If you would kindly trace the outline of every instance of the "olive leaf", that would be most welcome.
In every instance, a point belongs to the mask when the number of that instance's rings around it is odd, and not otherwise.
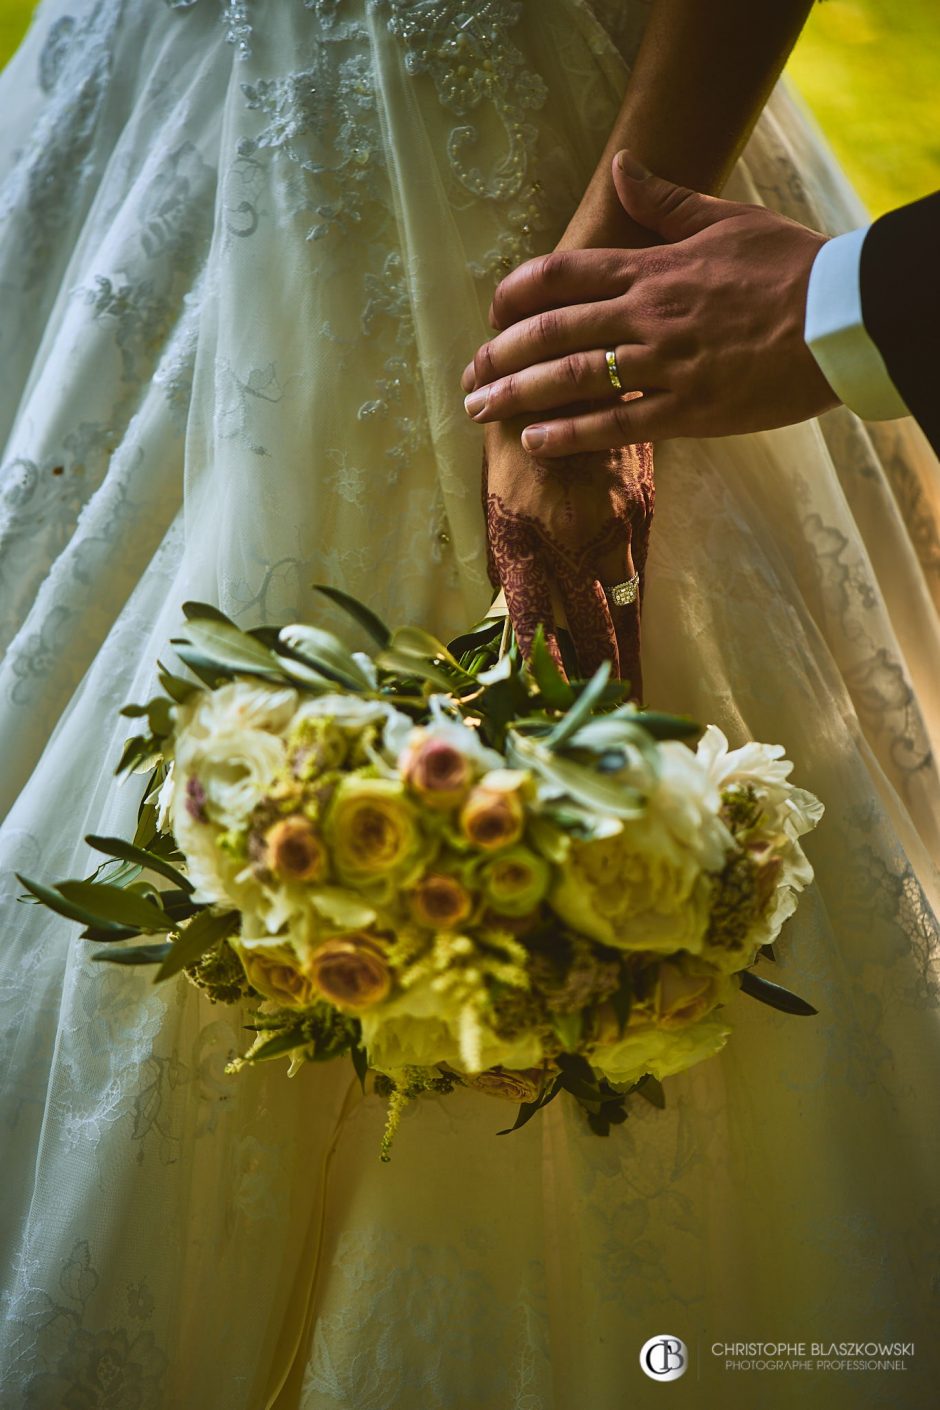
[[[155,984],[165,980],[199,959],[205,952],[237,930],[240,923],[240,915],[236,910],[220,914],[202,911],[179,933],[154,979]]]

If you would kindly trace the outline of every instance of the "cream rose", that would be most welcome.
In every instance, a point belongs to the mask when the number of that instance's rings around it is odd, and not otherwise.
[[[615,1084],[630,1084],[649,1074],[659,1079],[680,1072],[719,1052],[726,1042],[732,1029],[716,1015],[712,1014],[678,1029],[666,1029],[652,1025],[629,1027],[621,1039],[594,1046],[587,1054],[591,1067]]]
[[[284,1008],[299,1010],[309,1009],[315,1005],[320,996],[312,975],[304,969],[290,946],[233,938],[229,943],[238,955],[249,983],[258,991]]]
[[[708,923],[712,884],[692,849],[682,846],[658,817],[651,816],[623,821],[617,835],[573,843],[549,896],[550,907],[577,931],[618,949],[660,952],[700,951]]]

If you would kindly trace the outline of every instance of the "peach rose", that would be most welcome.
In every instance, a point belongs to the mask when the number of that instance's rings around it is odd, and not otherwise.
[[[481,850],[496,850],[518,842],[524,830],[525,812],[517,775],[509,771],[494,771],[487,775],[471,791],[460,813],[460,827],[466,839]]]
[[[266,858],[271,869],[285,880],[293,882],[321,881],[325,873],[327,860],[325,849],[312,824],[304,816],[296,815],[286,818],[274,825],[266,835]]]
[[[453,809],[461,803],[466,796],[472,777],[472,769],[469,759],[448,741],[432,737],[421,739],[407,751],[402,764],[402,774],[405,780],[429,808],[444,811]]]
[[[491,1068],[475,1075],[463,1077],[464,1082],[469,1086],[484,1093],[516,1102],[531,1103],[537,1099],[542,1089],[542,1073],[538,1068],[520,1071],[510,1071],[499,1068]]]
[[[425,876],[409,897],[413,918],[421,925],[434,929],[445,929],[459,925],[470,915],[473,904],[471,895],[457,879],[444,873],[432,873]]]
[[[354,933],[324,941],[312,954],[310,964],[314,980],[320,995],[339,1008],[356,1011],[371,1008],[385,999],[391,989],[392,977],[385,956],[371,937]]]

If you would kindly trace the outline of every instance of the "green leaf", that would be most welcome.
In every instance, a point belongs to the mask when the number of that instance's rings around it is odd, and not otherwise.
[[[124,888],[137,879],[141,872],[141,867],[134,863],[130,863],[111,858],[100,863],[91,874],[82,879],[88,882],[105,882]]]
[[[332,680],[352,691],[358,693],[371,688],[371,683],[352,654],[334,634],[317,627],[301,623],[284,626],[279,633],[280,640],[291,652]]]
[[[126,928],[117,928],[111,929],[101,926],[90,926],[80,933],[80,939],[102,943],[116,943],[140,935],[138,930]]]
[[[308,688],[322,692],[336,691],[338,683],[333,679],[316,670],[305,661],[301,661],[278,650],[277,657],[284,674],[294,681]]]
[[[161,962],[173,947],[169,942],[129,948],[95,952],[91,957],[93,961],[135,966]]]
[[[740,973],[740,987],[743,992],[760,1001],[783,1012],[800,1016],[809,1016],[817,1014],[818,1010],[794,993],[775,983],[760,977],[748,969]]]
[[[313,584],[314,590],[324,595],[343,610],[383,649],[391,639],[391,631],[378,616],[357,599],[335,588],[320,584]]]
[[[85,926],[109,931],[117,938],[124,927],[102,919],[96,912],[65,897],[58,891],[31,880],[22,874],[16,873],[18,881],[40,902],[48,908],[65,918],[81,923]],[[135,926],[130,933],[139,934],[138,930]]]
[[[137,735],[130,738],[126,741],[120,760],[114,771],[116,776],[126,772],[142,772],[153,768],[163,760],[162,750],[159,742],[151,736]]]
[[[496,1134],[501,1135],[510,1134],[520,1129],[528,1123],[536,1113],[546,1106],[563,1090],[560,1080],[556,1078],[539,1099],[531,1103],[521,1103],[515,1122],[511,1127],[501,1130]]]
[[[227,615],[214,605],[198,601],[188,600],[182,604],[182,612],[187,621],[205,620],[224,623],[233,626],[237,625]]]
[[[396,630],[388,644],[390,650],[436,664],[444,662],[461,676],[467,674],[446,646],[438,639],[429,633],[417,627],[407,626]]]
[[[647,1074],[637,1082],[634,1090],[654,1106],[659,1109],[666,1109],[666,1099],[664,1090],[660,1081],[651,1074]]]
[[[478,652],[495,643],[501,638],[503,629],[503,617],[487,617],[449,642],[448,647],[452,654],[458,658]]]
[[[203,654],[183,640],[178,640],[173,643],[178,657],[193,673],[204,686],[211,690],[230,679],[233,673],[231,670],[219,668],[216,664],[207,661]]]
[[[594,769],[558,755],[553,755],[542,745],[513,732],[508,742],[511,757],[518,756],[524,766],[528,766],[569,795],[572,799],[590,808],[618,818],[635,818],[643,816],[646,807],[642,795],[622,782],[597,773]]]
[[[337,887],[321,887],[308,893],[314,909],[330,923],[344,930],[357,930],[366,928],[376,920],[375,909],[361,900],[356,894]]]
[[[350,1054],[354,1069],[364,1095],[365,1093],[365,1082],[369,1064],[366,1049],[355,1043],[350,1049]]]
[[[551,1025],[559,1040],[569,1052],[576,1048],[581,1038],[583,1027],[583,1016],[580,1010],[572,1013],[551,1015]]]
[[[155,983],[165,980],[196,961],[210,948],[236,931],[240,921],[240,914],[234,911],[218,914],[203,910],[180,933],[154,979]]]
[[[298,1048],[309,1047],[311,1040],[302,1027],[298,1026],[281,1032],[269,1040],[260,1048],[254,1052],[246,1055],[244,1060],[251,1063],[269,1060],[279,1056],[285,1055]]]
[[[110,922],[133,929],[139,933],[153,933],[166,932],[172,928],[172,921],[161,909],[133,892],[107,883],[75,881],[63,881],[57,888],[66,900],[90,913],[93,925],[99,925],[101,921]]]
[[[142,868],[151,870],[173,882],[182,890],[191,894],[194,888],[191,882],[180,872],[161,857],[153,852],[118,838],[89,835],[84,840],[96,850],[125,861],[136,863]]]
[[[440,668],[421,658],[398,653],[389,649],[378,653],[375,659],[379,668],[404,679],[415,678],[427,681],[445,693],[453,693],[455,689],[455,681]]]
[[[702,727],[696,722],[688,717],[671,715],[659,712],[643,710],[636,712],[636,721],[657,740],[678,739],[682,740],[696,737],[702,733]]]
[[[268,648],[226,620],[197,618],[188,621],[181,637],[172,639],[173,646],[191,646],[204,663],[224,671],[257,675],[267,678],[281,679],[281,673],[278,661]]]
[[[589,719],[595,706],[603,694],[610,675],[611,666],[609,661],[604,661],[580,692],[575,703],[546,739],[547,748],[557,749],[584,723]]]
[[[165,693],[176,703],[184,703],[199,689],[195,683],[173,674],[158,660],[158,680]]]
[[[548,708],[565,711],[572,707],[577,697],[570,683],[566,680],[548,649],[544,628],[541,624],[537,628],[528,662],[529,669],[538,687],[542,698]]]
[[[574,1053],[568,1052],[557,1055],[556,1060],[561,1071],[560,1080],[565,1089],[581,1101],[597,1103],[601,1100],[601,1094],[597,1079],[586,1059]],[[579,1019],[579,1027],[582,1014],[573,1015]]]

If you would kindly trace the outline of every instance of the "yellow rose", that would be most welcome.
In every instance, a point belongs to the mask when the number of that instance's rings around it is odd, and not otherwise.
[[[403,784],[395,779],[348,776],[338,785],[328,812],[324,831],[327,842],[331,845],[335,864],[341,879],[350,883],[406,874],[420,858],[423,845],[417,814],[406,796]]]
[[[501,915],[513,917],[527,916],[541,901],[547,892],[551,875],[548,863],[525,847],[518,846],[501,852],[482,867],[479,874],[483,893],[491,909]]]
[[[249,983],[259,992],[284,1008],[302,1010],[312,1008],[320,997],[312,976],[301,964],[290,946],[249,942],[234,937],[229,943],[238,955]]]
[[[315,949],[310,959],[310,969],[317,988],[322,996],[337,1007],[354,1012],[376,1006],[387,996],[391,988],[391,972],[384,954],[372,937],[355,933],[326,940]]]

